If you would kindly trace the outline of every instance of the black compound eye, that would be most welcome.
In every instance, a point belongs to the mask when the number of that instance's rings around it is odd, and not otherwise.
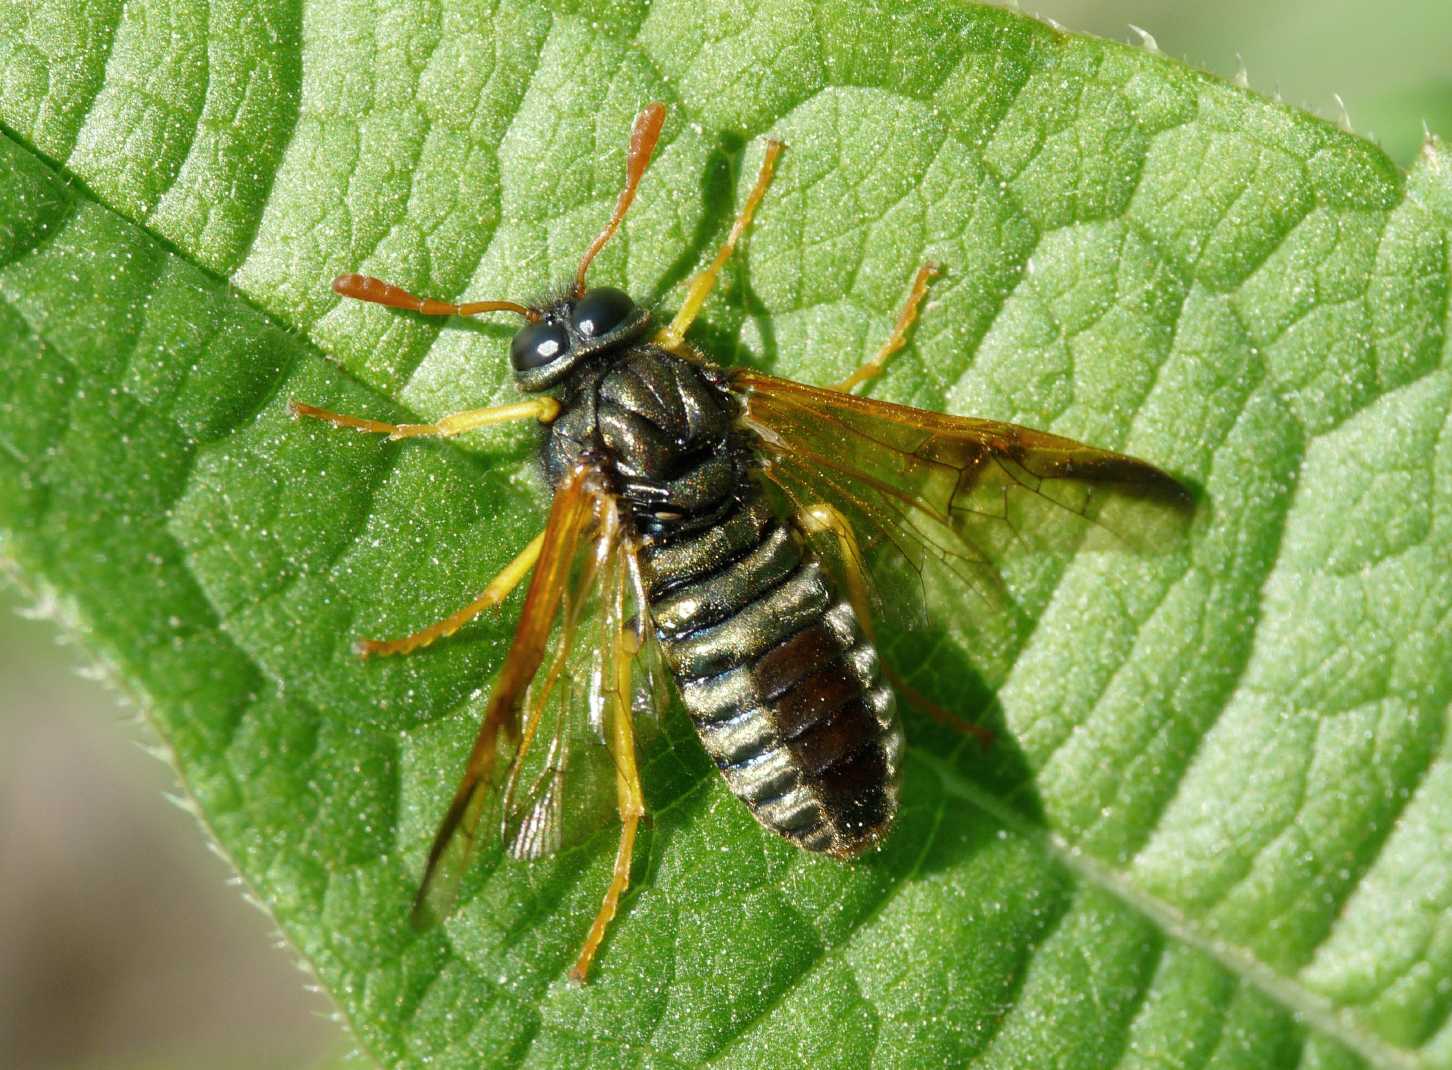
[[[588,291],[576,303],[573,314],[573,322],[580,335],[589,338],[597,338],[610,332],[627,320],[635,309],[634,303],[628,295],[617,289],[609,287],[600,287]]]
[[[564,354],[569,348],[568,336],[564,325],[556,323],[542,322],[526,326],[514,336],[511,347],[511,359],[515,368],[521,370],[536,369],[552,362]]]

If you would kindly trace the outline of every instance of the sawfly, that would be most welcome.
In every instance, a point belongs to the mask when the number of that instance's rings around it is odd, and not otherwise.
[[[466,607],[413,635],[358,645],[363,655],[407,654],[451,634],[529,579],[522,611],[458,786],[432,844],[415,905],[416,919],[447,914],[476,844],[497,834],[516,859],[543,858],[573,839],[602,796],[621,828],[611,879],[570,974],[583,981],[629,883],[633,848],[646,804],[637,764],[635,718],[674,687],[726,783],[762,825],[804,850],[849,860],[882,841],[897,814],[904,743],[894,692],[914,697],[880,660],[874,646],[872,569],[881,560],[940,566],[981,593],[987,610],[1004,596],[999,563],[1045,529],[1099,526],[1103,502],[1134,502],[1156,517],[1184,517],[1190,499],[1177,480],[1141,460],[1008,423],[944,415],[860,397],[852,391],[878,374],[902,347],[938,266],[919,268],[894,329],[875,356],[842,382],[822,388],[714,363],[684,338],[767,191],[783,145],[768,141],[753,188],[715,258],[690,284],[682,306],[666,326],[622,290],[587,284],[590,266],[629,210],[661,132],[667,110],[656,102],[636,116],[627,154],[626,180],[612,214],[561,293],[531,305],[496,299],[456,304],[417,296],[373,277],[351,274],[333,280],[337,294],[430,316],[510,313],[522,322],[509,348],[522,402],[453,414],[428,424],[391,424],[290,402],[293,414],[396,439],[452,436],[510,420],[543,424],[542,465],[553,499],[543,530]],[[947,721],[953,716],[923,700],[924,708]]]

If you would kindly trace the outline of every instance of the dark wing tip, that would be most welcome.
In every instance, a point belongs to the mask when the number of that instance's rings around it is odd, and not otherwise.
[[[1073,459],[1061,474],[1084,484],[1104,487],[1108,494],[1101,502],[1094,524],[1117,536],[1118,541],[1141,552],[1156,554],[1172,551],[1182,547],[1206,495],[1202,487],[1173,476],[1157,467],[1130,457],[1110,454]]]

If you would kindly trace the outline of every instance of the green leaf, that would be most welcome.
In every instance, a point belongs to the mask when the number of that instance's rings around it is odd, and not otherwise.
[[[334,997],[368,1051],[388,1065],[786,1065],[1452,1067],[1452,772],[1446,732],[1452,685],[1452,387],[1447,344],[1452,155],[1433,142],[1405,175],[1369,142],[1146,51],[1065,35],[1014,13],[935,2],[865,19],[850,5],[679,0],[576,11],[509,3],[488,14],[403,0],[381,12],[348,3],[14,3],[0,19],[0,551],[142,703],[211,832]],[[510,397],[505,326],[437,322],[335,299],[328,278],[361,269],[433,294],[526,297],[563,279],[614,201],[632,114],[657,97],[673,110],[637,208],[595,274],[671,307],[726,229],[768,133],[790,145],[752,236],[695,333],[709,353],[817,383],[837,379],[879,344],[919,262],[946,264],[910,349],[875,388],[876,397],[1040,426],[1148,458],[1205,488],[1187,549],[1153,560],[1088,555],[1017,578],[1035,615],[1025,630],[987,619],[971,595],[938,591],[926,636],[888,636],[885,651],[928,693],[994,725],[999,743],[986,755],[912,714],[902,823],[882,852],[849,866],[806,856],[765,834],[722,786],[678,712],[643,759],[653,823],[643,834],[631,892],[587,989],[562,980],[602,892],[614,848],[609,834],[545,863],[484,859],[457,917],[423,934],[406,924],[409,900],[518,606],[411,658],[360,664],[351,640],[418,628],[464,602],[540,525],[544,503],[527,428],[445,443],[387,444],[286,418],[288,397],[385,418],[432,415]]]

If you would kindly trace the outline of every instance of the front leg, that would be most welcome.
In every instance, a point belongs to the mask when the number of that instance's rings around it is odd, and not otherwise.
[[[561,405],[553,398],[542,396],[513,404],[462,411],[448,415],[433,423],[419,424],[396,424],[337,413],[294,400],[288,402],[289,413],[295,418],[304,417],[320,420],[338,428],[348,428],[368,433],[385,434],[389,441],[417,437],[449,437],[495,424],[533,418],[545,424],[552,423],[559,413]]]

